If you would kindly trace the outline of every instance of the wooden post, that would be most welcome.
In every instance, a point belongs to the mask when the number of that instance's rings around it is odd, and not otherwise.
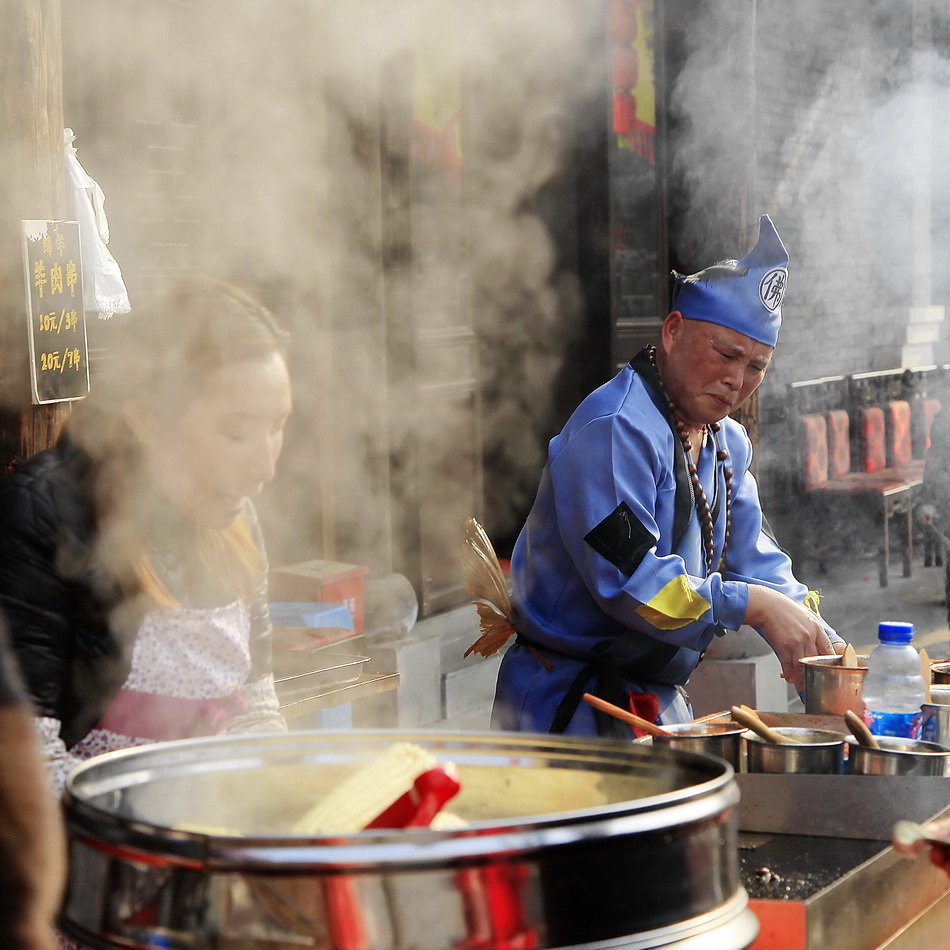
[[[747,0],[739,7],[731,7],[735,42],[732,91],[735,108],[744,110],[744,135],[738,138],[744,145],[735,149],[734,156],[743,167],[741,172],[735,168],[735,193],[730,195],[726,206],[735,223],[736,233],[735,244],[737,257],[743,256],[754,244],[758,235],[758,219],[761,208],[756,206],[756,177],[757,159],[756,146],[757,106],[755,69],[757,36],[756,31],[757,0]],[[757,391],[733,416],[745,427],[754,446],[759,446],[759,395]]]
[[[27,315],[20,232],[21,219],[51,220],[64,217],[62,70],[60,0],[0,0],[0,129],[4,130],[0,147],[0,471],[5,472],[30,455],[52,444],[65,413],[64,404],[37,407],[31,404]]]

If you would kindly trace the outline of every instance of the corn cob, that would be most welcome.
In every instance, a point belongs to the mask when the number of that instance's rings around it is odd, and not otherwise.
[[[350,775],[312,807],[294,826],[294,832],[299,835],[346,834],[362,830],[401,795],[409,790],[418,776],[437,765],[437,759],[421,746],[407,742],[400,742],[392,745],[379,755]]]
[[[179,823],[174,825],[175,830],[218,837],[242,837],[244,833],[225,826],[206,825],[197,823]]]

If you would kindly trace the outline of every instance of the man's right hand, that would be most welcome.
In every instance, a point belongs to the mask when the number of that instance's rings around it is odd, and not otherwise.
[[[800,693],[804,691],[804,670],[798,661],[807,656],[828,655],[838,652],[817,615],[807,608],[774,589],[761,585],[749,585],[749,600],[744,623],[758,628],[777,656],[781,664],[783,677],[794,686]]]
[[[917,828],[920,836],[907,841],[898,833],[900,825],[907,825],[909,822],[899,822],[895,829],[892,845],[896,851],[904,856],[912,859],[929,849],[929,858],[934,865],[950,874],[950,821],[946,819],[926,824]]]

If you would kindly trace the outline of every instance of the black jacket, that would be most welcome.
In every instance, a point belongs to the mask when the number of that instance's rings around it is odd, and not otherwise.
[[[0,482],[0,599],[9,625],[12,644],[39,715],[61,720],[61,736],[69,748],[82,739],[97,723],[128,676],[133,644],[142,619],[142,607],[123,602],[117,583],[105,573],[95,554],[96,527],[92,503],[92,468],[88,456],[66,436],[55,447],[32,457]],[[266,605],[266,582],[263,578],[252,612],[252,679],[270,671],[270,628]],[[256,519],[250,519],[260,544]]]

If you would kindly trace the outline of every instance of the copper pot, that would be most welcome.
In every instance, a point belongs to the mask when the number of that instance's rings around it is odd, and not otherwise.
[[[842,667],[840,657],[828,655],[802,658],[799,662],[804,668],[805,710],[806,714],[843,716],[850,709],[860,716],[864,709],[861,693],[864,677],[867,672],[868,655],[857,656],[859,667]]]

